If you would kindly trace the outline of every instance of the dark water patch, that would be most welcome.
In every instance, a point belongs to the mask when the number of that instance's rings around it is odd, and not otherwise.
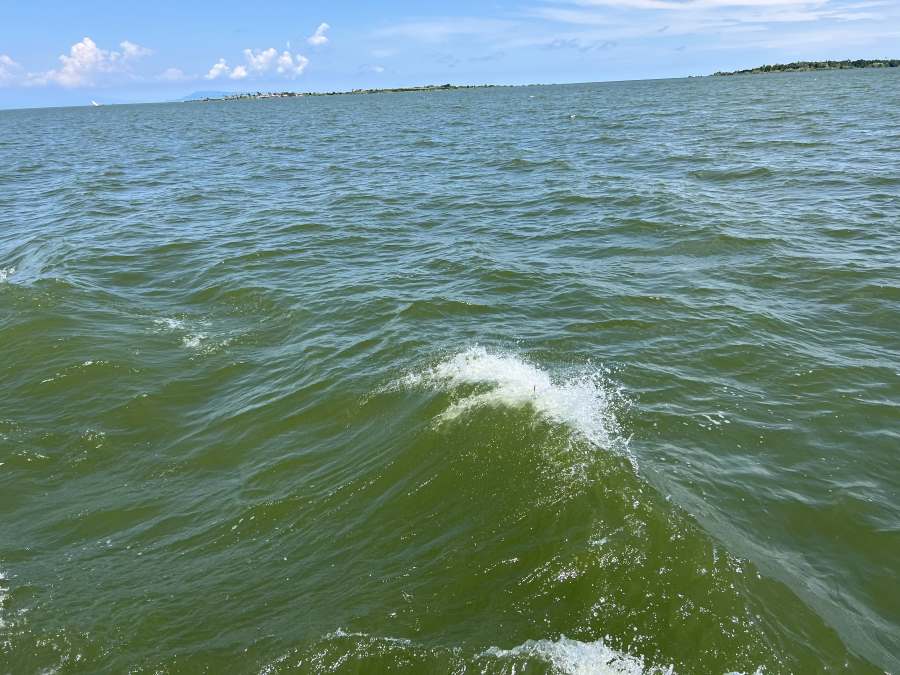
[[[347,192],[336,195],[333,200],[331,205],[338,206],[365,206],[373,204],[379,204],[386,203],[381,195],[375,193],[355,192]]]
[[[878,187],[885,186],[900,186],[900,175],[879,175],[871,176],[865,176],[865,182],[870,185]]]
[[[182,194],[176,197],[175,202],[182,204],[191,204],[198,203],[209,200],[209,195],[198,192],[193,192],[186,194]]]
[[[491,268],[479,271],[479,279],[484,283],[489,284],[494,292],[511,292],[524,291],[531,287],[535,280],[536,273],[519,270]]]
[[[435,139],[425,138],[421,138],[412,142],[410,146],[417,148],[435,148],[444,147],[448,145],[448,144],[442,141]]]
[[[488,166],[495,167],[501,170],[517,172],[529,172],[550,170],[553,171],[567,171],[572,169],[572,165],[568,161],[561,159],[530,159],[517,157],[510,159],[501,159],[493,160],[487,163]]]
[[[588,140],[593,144],[602,145],[624,145],[628,143],[628,139],[625,137],[608,134],[601,134]]]
[[[698,170],[690,172],[690,176],[704,181],[715,182],[727,182],[768,178],[775,175],[772,169],[758,166],[756,167],[739,168],[716,170]]]
[[[582,194],[570,191],[552,191],[543,194],[541,197],[541,202],[551,201],[557,203],[569,205],[593,205],[602,204],[604,200],[603,195],[596,195]]]
[[[807,140],[768,138],[760,138],[758,139],[739,141],[735,143],[735,146],[742,149],[793,148],[820,148],[827,147],[831,145],[827,140]]]

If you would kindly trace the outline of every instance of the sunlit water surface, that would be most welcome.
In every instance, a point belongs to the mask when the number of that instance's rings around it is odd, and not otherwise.
[[[0,672],[559,672],[563,673],[898,672],[900,647],[900,71],[862,71],[276,100],[0,112]]]

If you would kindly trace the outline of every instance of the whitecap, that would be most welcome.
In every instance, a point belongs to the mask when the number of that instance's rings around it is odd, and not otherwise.
[[[164,318],[160,319],[155,319],[154,322],[156,325],[163,326],[171,330],[177,330],[184,329],[185,325],[184,321],[178,319],[172,318]]]
[[[549,420],[569,427],[597,446],[612,448],[622,446],[620,429],[613,410],[624,402],[623,392],[610,384],[602,370],[593,368],[568,377],[556,377],[532,362],[515,354],[489,351],[481,346],[474,346],[441,361],[436,366],[408,374],[397,383],[404,388],[427,388],[446,391],[475,386],[476,392],[463,395],[438,417],[439,421],[450,421],[477,408],[486,407],[531,407],[540,415]]]
[[[5,605],[8,592],[7,577],[5,572],[0,568],[0,629],[3,629],[7,626],[4,618]]]
[[[207,335],[202,333],[197,333],[199,334],[189,335],[184,337],[182,341],[184,346],[188,348],[195,349],[200,348],[202,343],[207,337]]]
[[[646,665],[643,658],[619,651],[608,646],[602,639],[592,642],[583,642],[561,636],[559,640],[531,640],[510,649],[490,648],[479,656],[500,659],[536,659],[550,666],[553,672],[570,675],[674,675],[674,668],[670,666],[663,668]]]
[[[15,274],[17,268],[13,267],[7,268],[0,268],[0,283],[6,282],[11,276]]]

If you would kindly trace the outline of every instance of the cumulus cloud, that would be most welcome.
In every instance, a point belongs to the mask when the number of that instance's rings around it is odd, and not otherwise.
[[[138,58],[151,55],[153,52],[152,50],[141,46],[127,40],[120,42],[120,47],[122,50],[123,59],[129,59]]]
[[[300,54],[292,54],[285,50],[278,59],[276,70],[278,73],[287,75],[291,77],[301,75],[305,70],[309,63],[309,59]]]
[[[276,48],[269,48],[265,50],[258,50],[244,49],[243,52],[248,65],[253,71],[262,73],[270,69],[273,62],[278,54]]]
[[[153,53],[148,49],[126,40],[119,44],[123,52],[101,49],[90,37],[86,37],[71,47],[68,55],[64,54],[59,56],[61,67],[41,73],[30,73],[25,84],[36,85],[56,84],[69,88],[91,85],[95,83],[99,75],[114,73],[128,73],[130,61]]]
[[[310,45],[317,46],[322,46],[328,43],[330,39],[326,36],[326,32],[330,29],[330,25],[323,21],[317,28],[312,36],[311,36],[306,40]]]
[[[228,75],[231,71],[224,58],[220,58],[217,63],[212,66],[205,77],[206,79],[213,80]]]
[[[218,62],[214,64],[205,77],[211,80],[226,77],[233,79],[244,79],[251,75],[265,75],[273,72],[291,78],[301,75],[309,64],[309,60],[301,54],[285,50],[279,54],[275,47],[262,50],[243,49],[245,63],[231,68],[224,59],[220,58]]]
[[[14,82],[19,77],[21,70],[21,66],[9,56],[5,54],[0,54],[0,86]]]

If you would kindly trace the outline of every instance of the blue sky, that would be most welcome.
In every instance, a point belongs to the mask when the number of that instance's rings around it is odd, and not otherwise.
[[[495,0],[430,3],[396,0],[384,2],[247,0],[157,0],[153,2],[2,0],[0,7],[0,108],[31,106],[170,100],[196,91],[323,90],[452,82],[513,84],[612,80],[682,76],[801,59],[900,57],[900,0]]]

